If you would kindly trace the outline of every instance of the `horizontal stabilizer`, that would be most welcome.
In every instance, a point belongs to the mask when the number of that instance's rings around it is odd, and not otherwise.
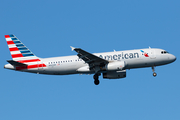
[[[11,65],[16,66],[25,66],[27,65],[13,60],[7,60],[7,63],[8,61]]]

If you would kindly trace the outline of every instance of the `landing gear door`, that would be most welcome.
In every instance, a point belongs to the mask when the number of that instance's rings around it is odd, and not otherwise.
[[[151,49],[150,52],[150,57],[151,59],[155,59],[156,57],[156,55],[155,50]]]

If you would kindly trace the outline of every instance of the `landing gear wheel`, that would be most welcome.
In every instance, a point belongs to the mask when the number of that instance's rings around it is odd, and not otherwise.
[[[99,85],[100,82],[99,79],[100,74],[96,73],[98,74],[96,74],[93,76],[94,80],[94,84],[97,85]]]
[[[97,79],[98,80],[94,80],[94,84],[97,85],[99,85],[100,81]]]
[[[153,75],[155,78],[157,75],[157,73],[154,72]]]
[[[157,75],[156,71],[155,73],[154,70],[155,72],[154,66],[152,66],[153,76],[156,77]]]

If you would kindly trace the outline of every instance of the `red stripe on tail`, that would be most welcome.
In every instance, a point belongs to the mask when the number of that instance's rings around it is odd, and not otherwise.
[[[5,38],[10,38],[10,36],[9,35],[5,35]]]
[[[18,51],[20,50],[16,47],[12,48],[9,48],[10,51]]]
[[[23,57],[23,55],[21,54],[12,54],[12,58]]]
[[[8,45],[13,44],[15,43],[12,41],[7,41],[7,43]]]
[[[38,59],[34,59],[30,60],[22,60],[17,62],[24,63],[33,62],[37,62],[41,60]]]

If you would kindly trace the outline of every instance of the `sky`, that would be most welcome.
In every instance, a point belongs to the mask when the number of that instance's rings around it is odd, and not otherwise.
[[[0,71],[1,75],[0,82],[0,119],[3,120],[57,120],[110,120],[133,120],[180,120],[180,93],[179,64],[180,24],[180,1],[176,0],[108,0],[15,0],[0,0],[0,30],[1,48]],[[70,46],[79,47],[91,53],[105,52],[146,48],[150,47],[155,48],[161,48],[166,50],[177,57],[177,60],[173,63],[155,68],[158,77],[153,77],[151,68],[146,68],[127,70],[127,77],[122,79],[111,80],[100,78],[100,83],[98,86],[94,85],[93,75],[68,75],[62,76],[44,75],[21,72],[4,69],[4,65],[8,63],[5,61],[12,59],[4,37],[7,34],[13,34],[19,38],[35,55],[42,58],[71,55],[76,55],[76,52],[71,50]]]

